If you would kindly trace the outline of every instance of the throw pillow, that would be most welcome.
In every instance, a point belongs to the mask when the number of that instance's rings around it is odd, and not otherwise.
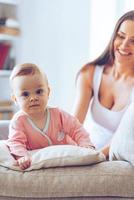
[[[105,160],[105,156],[103,154],[92,149],[75,146],[69,145],[53,145],[42,149],[29,151],[29,155],[30,154],[32,158],[32,162],[30,167],[24,171],[29,171],[42,168],[45,168],[61,166],[71,166],[84,165],[88,165],[104,161]],[[15,170],[22,170],[17,166],[15,164],[16,160],[12,157],[7,146],[5,145],[4,141],[0,141],[0,153],[1,151],[0,158],[0,165]]]

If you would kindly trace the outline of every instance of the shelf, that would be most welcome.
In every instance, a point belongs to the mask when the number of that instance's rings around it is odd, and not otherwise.
[[[7,34],[7,36],[11,36],[16,37],[20,35],[20,29],[16,28],[11,28],[3,26],[0,26],[0,34],[2,34],[6,36]]]
[[[0,17],[1,21],[0,28],[0,48],[1,54],[0,61],[0,86],[1,90],[0,95],[0,120],[11,119],[13,115],[13,114],[16,110],[15,106],[11,103],[14,103],[10,101],[11,97],[10,95],[11,91],[9,78],[11,74],[12,70],[11,71],[12,67],[16,64],[17,51],[18,43],[20,38],[21,32],[20,26],[18,20],[17,14],[18,6],[20,2],[20,0],[0,0]]]
[[[12,101],[0,101],[0,120],[9,119],[11,119],[13,115],[14,111],[15,113],[14,105]]]
[[[12,35],[4,34],[0,33],[0,41],[13,41],[17,39],[17,37]]]
[[[9,77],[11,73],[11,70],[0,70],[0,77]]]
[[[13,112],[14,111],[14,107],[12,106],[3,106],[1,107],[0,105],[0,113],[4,112],[2,113],[7,112]]]

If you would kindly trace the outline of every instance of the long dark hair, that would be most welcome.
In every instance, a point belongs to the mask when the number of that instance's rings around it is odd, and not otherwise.
[[[90,64],[99,65],[100,65],[100,66],[105,64],[112,65],[114,61],[114,49],[113,44],[116,37],[118,31],[122,23],[127,20],[133,20],[134,22],[134,10],[133,10],[131,11],[130,11],[126,13],[121,17],[119,19],[116,24],[112,35],[109,43],[102,54],[99,57],[85,65],[85,66],[82,67],[80,71],[81,71],[86,68],[89,67]]]

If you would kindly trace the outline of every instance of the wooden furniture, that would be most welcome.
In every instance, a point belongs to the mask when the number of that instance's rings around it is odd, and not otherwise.
[[[10,99],[9,77],[13,67],[16,63],[16,55],[17,48],[16,50],[17,43],[19,39],[20,33],[20,29],[17,17],[17,12],[18,0],[0,0],[0,119],[11,119],[12,116],[14,112],[14,107]]]

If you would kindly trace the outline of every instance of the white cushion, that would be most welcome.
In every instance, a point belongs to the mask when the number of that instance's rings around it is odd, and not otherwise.
[[[45,168],[61,166],[65,166],[84,165],[89,165],[91,164],[100,162],[105,160],[105,156],[103,154],[92,149],[75,146],[69,145],[54,145],[56,146],[51,146],[37,150],[35,150],[29,151],[29,155],[30,154],[32,158],[32,162],[30,167],[24,171],[29,171],[35,169]],[[14,170],[19,170],[23,171],[17,166],[15,166],[16,161],[11,155],[7,146],[5,145],[5,141],[3,140],[4,141],[0,141],[0,165]]]
[[[112,160],[123,160],[127,161],[134,166],[134,103],[131,103],[131,104],[128,108],[123,117],[121,123],[120,123],[118,128],[111,142],[111,145],[109,155],[109,159]]]

